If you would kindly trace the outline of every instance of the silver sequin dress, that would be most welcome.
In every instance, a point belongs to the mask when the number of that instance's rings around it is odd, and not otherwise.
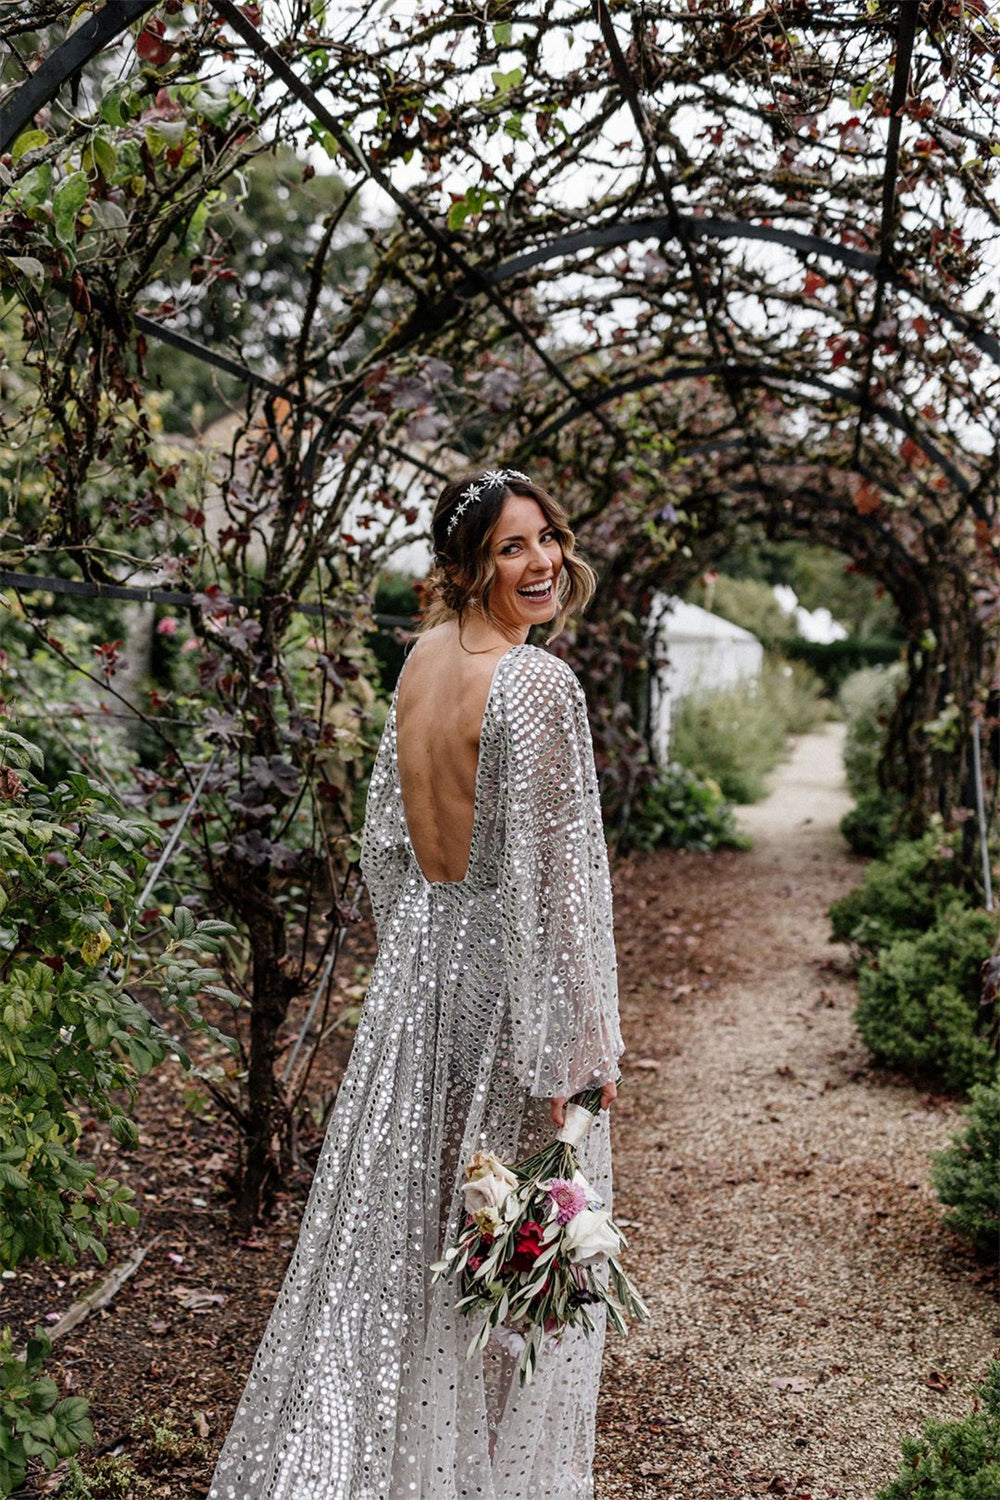
[[[609,874],[585,702],[578,681],[566,664],[535,646],[511,647],[495,668],[482,725],[469,867],[461,882],[428,882],[418,868],[404,820],[398,773],[394,697],[369,786],[362,862],[376,918],[379,952],[347,1069],[328,1128],[297,1246],[212,1481],[212,1500],[589,1500],[602,1336],[570,1331],[561,1343],[547,1342],[534,1383],[521,1389],[509,1354],[493,1342],[471,1362],[465,1354],[476,1325],[453,1307],[458,1294],[451,1281],[432,1286],[428,1269],[460,1227],[462,1166],[476,1149],[488,1149],[513,1162],[552,1138],[546,1100],[616,1076],[621,1051]],[[609,1116],[602,1114],[581,1153],[583,1170],[611,1207]]]

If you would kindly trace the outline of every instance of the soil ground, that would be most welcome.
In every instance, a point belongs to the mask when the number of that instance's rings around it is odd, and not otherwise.
[[[617,1218],[631,1236],[629,1266],[653,1307],[654,1321],[622,1341],[609,1336],[599,1418],[597,1499],[713,1500],[762,1494],[868,1500],[897,1466],[899,1437],[931,1417],[963,1414],[1000,1333],[992,1293],[975,1263],[941,1227],[929,1183],[927,1153],[946,1142],[960,1107],[870,1070],[852,1028],[853,982],[845,951],[828,943],[827,905],[861,876],[835,827],[848,801],[841,785],[838,728],[800,739],[767,801],[741,814],[755,848],[702,855],[663,851],[618,863],[614,882],[628,1068],[616,1115]],[[320,1135],[322,1108],[303,1126],[301,1170],[269,1221],[247,1239],[229,1233],[223,1178],[235,1147],[232,1131],[176,1067],[146,1081],[138,1110],[144,1145],[112,1162],[114,1172],[136,1190],[142,1225],[112,1239],[109,1268],[148,1245],[144,1263],[111,1302],[56,1344],[51,1369],[65,1390],[89,1396],[100,1462],[114,1470],[101,1494],[132,1500],[201,1498],[287,1262]],[[38,1266],[3,1281],[3,1319],[20,1331],[56,1318],[109,1270],[88,1265],[72,1269]],[[318,1094],[331,1096],[351,1045],[347,1029],[331,1035],[314,1077]],[[357,931],[341,997],[348,1006],[370,953],[370,931]]]

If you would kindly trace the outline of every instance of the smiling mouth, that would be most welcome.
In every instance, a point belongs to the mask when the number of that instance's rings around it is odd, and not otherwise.
[[[517,589],[520,596],[530,600],[541,601],[548,600],[552,594],[552,579],[548,579],[542,584]]]

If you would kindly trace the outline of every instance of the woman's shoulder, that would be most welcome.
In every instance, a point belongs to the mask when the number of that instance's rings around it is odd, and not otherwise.
[[[500,662],[505,684],[519,695],[529,694],[542,702],[549,700],[560,703],[583,697],[582,689],[576,675],[566,662],[545,649],[527,643],[510,649]]]

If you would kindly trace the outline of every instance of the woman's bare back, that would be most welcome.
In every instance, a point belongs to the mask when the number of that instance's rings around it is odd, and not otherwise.
[[[472,835],[480,733],[495,666],[510,645],[509,641],[474,654],[460,645],[457,625],[449,621],[429,631],[418,642],[408,658],[400,680],[396,706],[397,761],[406,824],[416,861],[427,881],[460,882],[467,873]]]

